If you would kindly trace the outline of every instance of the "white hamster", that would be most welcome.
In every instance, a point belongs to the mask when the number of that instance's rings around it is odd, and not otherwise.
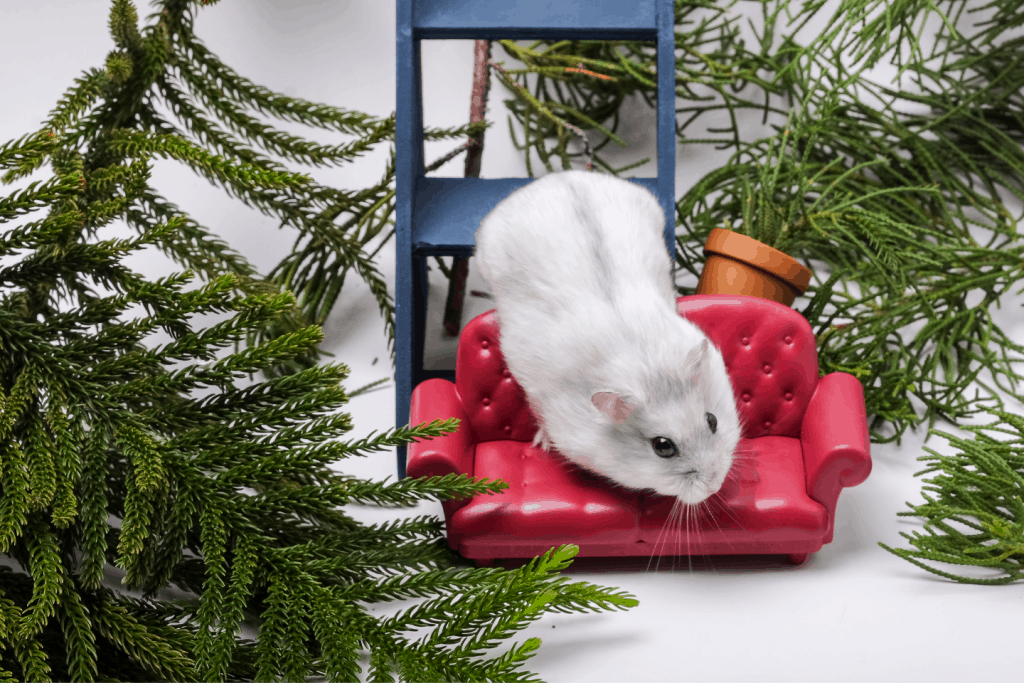
[[[654,195],[635,183],[595,172],[567,171],[547,175],[511,193],[485,217],[476,233],[475,265],[493,290],[500,328],[500,345],[509,370],[523,389],[540,426],[534,445],[556,450],[570,460],[627,487],[673,496],[688,504],[699,503],[720,489],[731,467],[741,431],[734,393],[720,352],[695,325],[678,315],[669,256],[663,238],[664,214]]]

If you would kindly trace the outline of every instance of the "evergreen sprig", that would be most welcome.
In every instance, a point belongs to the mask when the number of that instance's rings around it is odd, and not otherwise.
[[[103,68],[86,71],[64,95],[39,132],[0,148],[0,168],[8,169],[3,179],[8,182],[35,172],[51,157],[89,169],[86,185],[111,181],[96,174],[110,167],[109,159],[127,156],[140,160],[157,157],[182,163],[235,198],[299,232],[295,255],[263,277],[244,258],[148,185],[143,200],[127,208],[128,225],[143,233],[152,222],[179,222],[155,244],[179,265],[209,279],[233,272],[239,292],[254,294],[287,290],[295,293],[300,304],[272,321],[267,329],[252,331],[248,344],[292,333],[310,324],[322,325],[340,295],[347,274],[352,270],[369,285],[384,319],[390,344],[394,337],[394,304],[373,258],[381,246],[372,249],[369,242],[390,240],[394,199],[394,163],[387,164],[379,184],[352,192],[321,185],[308,175],[287,167],[287,163],[313,168],[345,164],[394,137],[394,116],[380,117],[277,94],[246,79],[217,58],[193,32],[195,0],[161,0],[144,26],[130,0],[113,1],[108,24],[115,44]],[[260,116],[336,132],[355,138],[332,146],[313,142],[269,124]],[[292,373],[314,365],[320,354],[316,347],[264,371],[269,374]],[[427,139],[462,138],[475,134],[483,123],[472,126],[425,130]],[[31,209],[21,195],[5,199],[0,215],[9,218]],[[91,209],[118,216],[123,206],[115,200]],[[51,192],[68,192],[67,185],[52,185]],[[48,201],[46,194],[34,194],[38,202]],[[78,158],[88,148],[90,159]]]
[[[709,144],[733,152],[726,163],[708,173],[678,200],[677,266],[696,279],[703,265],[702,246],[712,228],[728,227],[781,249],[806,263],[816,275],[802,312],[817,332],[821,373],[844,371],[856,375],[864,386],[873,442],[900,441],[906,429],[941,418],[955,422],[1003,404],[1000,392],[1019,395],[1019,346],[995,324],[988,309],[1024,278],[1024,244],[1005,197],[1024,198],[1024,42],[1012,32],[1020,25],[1020,0],[974,3],[967,0],[839,3],[825,18],[826,4],[765,1],[753,43],[741,38],[735,3],[690,3],[676,0],[676,63],[677,131],[679,144]],[[613,141],[621,105],[632,96],[654,103],[656,62],[653,47],[627,41],[550,41],[500,42],[508,55],[524,64],[509,85],[509,109],[527,135],[519,147],[553,170],[550,160],[560,156],[565,168],[574,158],[552,117],[560,117],[600,137],[596,150]],[[775,131],[759,139],[747,139],[739,122],[742,112],[759,112]],[[887,62],[899,68],[894,83],[876,83],[870,67]],[[797,36],[815,15],[828,29],[802,42]],[[607,172],[621,172],[595,154],[596,166]],[[914,408],[911,397],[924,403],[923,413]],[[694,131],[705,120],[707,134]],[[979,379],[987,368],[992,381]]]
[[[337,508],[352,501],[409,505],[425,498],[446,499],[502,490],[505,485],[453,475],[385,484],[335,474],[328,466],[337,460],[452,432],[455,420],[401,428],[348,443],[336,441],[351,429],[349,417],[336,411],[349,399],[338,383],[348,374],[343,365],[325,365],[240,388],[235,381],[316,346],[322,335],[312,327],[225,356],[216,355],[295,304],[289,294],[239,295],[231,274],[187,291],[192,276],[173,276],[150,283],[117,263],[127,255],[162,238],[173,226],[161,225],[133,240],[86,240],[103,226],[83,224],[57,239],[38,221],[5,247],[4,255],[22,260],[0,272],[3,288],[0,334],[0,435],[3,452],[0,526],[4,549],[25,572],[0,571],[3,611],[0,660],[8,675],[33,680],[219,680],[237,678],[304,680],[309,674],[350,680],[359,646],[386,648],[379,675],[393,662],[409,680],[443,669],[454,678],[486,670],[493,680],[521,680],[512,673],[534,648],[520,649],[489,664],[476,662],[484,648],[447,653],[436,642],[398,648],[397,628],[368,616],[360,605],[391,597],[386,587],[396,578],[416,582],[426,595],[507,584],[502,572],[469,569],[466,581],[448,579],[446,570],[456,561],[441,538],[441,520],[423,517],[364,527]],[[602,607],[636,604],[630,597],[576,584],[573,592]],[[102,586],[115,565],[123,570],[126,587],[145,591],[146,601],[131,601]],[[235,636],[239,623],[260,619],[254,672],[248,660],[250,649]],[[491,648],[520,622],[508,616],[489,630],[480,622],[477,629]],[[111,173],[110,195],[127,190],[129,202],[143,201],[141,189],[128,190],[128,174]],[[233,317],[198,331],[190,322],[198,313],[229,311]],[[174,604],[153,599],[170,584],[196,596]],[[542,577],[565,566],[573,550],[535,568]],[[75,257],[51,259],[46,268],[25,268],[42,253],[69,253]],[[35,203],[47,192],[37,185],[16,196]],[[162,328],[173,340],[159,345],[144,342]],[[45,200],[58,211],[70,202],[62,195]],[[529,597],[543,590],[523,586],[518,592]],[[76,203],[88,193],[77,183]],[[121,169],[136,162],[124,155]],[[309,623],[304,615],[317,604]]]
[[[1000,420],[994,425],[967,425],[962,428],[975,434],[972,440],[962,439],[938,430],[932,430],[960,451],[953,455],[942,455],[929,448],[924,448],[930,455],[918,457],[929,466],[915,475],[938,473],[924,482],[924,504],[908,505],[912,510],[897,514],[924,518],[924,532],[901,533],[916,550],[894,549],[881,542],[880,546],[930,572],[959,582],[990,585],[1011,583],[1024,577],[1024,417],[1010,413],[988,410]],[[1000,575],[992,578],[960,575],[938,569],[921,560],[989,569]],[[1009,439],[990,436],[987,431],[1015,437]]]
[[[148,184],[154,156],[181,160],[241,198],[275,203],[289,197],[333,201],[344,195],[370,201],[374,193],[330,191],[259,156],[214,151],[168,128],[143,95],[168,61],[173,9],[187,15],[183,3],[166,3],[160,24],[138,31],[131,1],[114,0],[110,24],[117,48],[105,72],[88,73],[62,100],[43,129],[0,147],[0,164],[13,182],[49,165],[54,175],[1,198],[0,279],[0,550],[18,566],[0,568],[0,678],[7,680],[140,681],[353,679],[358,675],[360,650],[371,653],[371,680],[466,679],[525,680],[519,669],[539,643],[534,639],[493,660],[485,652],[558,601],[578,611],[629,607],[637,602],[620,592],[547,578],[567,565],[576,549],[554,549],[530,571],[471,569],[446,546],[441,519],[430,516],[364,526],[341,509],[348,503],[397,506],[498,492],[507,484],[461,475],[373,483],[333,471],[336,462],[453,432],[457,419],[393,429],[346,441],[353,422],[342,409],[350,397],[341,384],[349,372],[343,364],[309,365],[253,383],[253,374],[311,358],[324,335],[295,315],[296,297],[261,279],[242,258],[164,199]],[[494,619],[496,602],[482,603],[459,633],[478,642],[470,649],[449,649],[443,640],[408,643],[398,625],[369,615],[366,606],[398,595],[394,581],[414,586],[418,596],[454,601],[479,594],[510,595],[533,606]],[[393,123],[292,101],[291,115],[337,129],[393,132]],[[155,245],[199,269],[152,280],[126,267],[124,258]],[[231,87],[270,110],[286,105],[242,79]],[[279,137],[276,143],[341,161],[355,148],[326,150]],[[129,240],[104,237],[109,225],[123,217],[138,231]],[[341,231],[333,236],[367,270],[374,265]],[[258,631],[255,643],[239,635],[245,623]],[[446,614],[444,608],[427,606],[418,614]],[[205,314],[218,314],[216,323],[199,324]],[[262,334],[272,325],[283,325],[281,334]]]

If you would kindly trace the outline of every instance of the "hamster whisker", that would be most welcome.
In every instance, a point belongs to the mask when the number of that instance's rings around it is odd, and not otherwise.
[[[732,520],[742,529],[746,531],[739,519],[734,513],[730,505],[718,495],[713,495],[707,499],[709,505],[709,513],[713,516],[717,517],[717,513],[710,507],[711,502],[716,503],[720,510],[731,517]],[[732,481],[737,483],[741,482],[737,474],[730,470],[726,477],[725,481]],[[725,482],[722,483],[724,488]]]
[[[734,464],[747,462],[756,460],[756,451],[752,449],[736,450],[733,455],[733,460]]]
[[[655,557],[658,556],[658,562],[655,566],[655,571],[657,571],[660,564],[660,556],[657,555],[657,548],[664,533],[665,527],[668,523],[668,521],[671,517],[671,510],[669,516],[663,524],[658,537],[653,545],[649,559],[646,571],[650,573],[651,563],[655,561]]]
[[[688,554],[688,552],[684,553],[684,545],[689,546],[689,530],[690,522],[689,505],[679,498],[685,483],[680,482],[674,505],[677,511],[675,522],[671,530],[672,534],[670,541],[674,539],[674,546],[672,550],[672,565],[674,570],[679,558],[684,554]]]
[[[709,498],[702,502],[702,503],[706,508],[711,520],[720,532],[724,532],[718,521],[717,517],[711,509],[711,498]],[[723,533],[722,535],[731,550],[736,550],[735,549],[728,537],[728,535]],[[726,505],[722,508],[731,515],[731,512]]]
[[[697,518],[699,522],[697,529],[698,541],[701,557],[707,560],[711,557],[707,551],[708,545],[707,534],[703,534],[702,531],[710,531],[710,527],[706,527],[702,521],[710,519],[711,522],[715,522],[714,517],[711,513],[707,505],[706,499],[694,505],[697,513]]]
[[[650,571],[650,565],[657,554],[657,560],[655,567],[656,572],[659,568],[662,555],[657,553],[658,548],[661,543],[661,539],[665,534],[667,529],[669,533],[669,538],[665,540],[667,544],[670,540],[673,525],[673,521],[676,515],[679,502],[677,498],[673,503],[668,516],[663,524],[658,537],[654,543],[648,565],[647,571]]]
[[[699,544],[699,522],[696,515],[697,507],[693,504],[688,503],[677,498],[680,502],[685,530],[685,547],[683,547],[683,537],[682,533],[678,534],[677,538],[679,545],[677,548],[677,556],[685,554],[687,560],[689,573],[692,573],[691,525],[693,528],[693,533],[697,538]],[[682,488],[686,486],[688,482],[680,482],[680,493],[682,492]]]
[[[683,485],[681,482],[673,507],[676,514],[673,516],[670,541],[674,541],[670,553],[672,557],[673,569],[675,569],[676,563],[683,553],[684,532],[688,538],[689,523],[688,506],[678,497],[682,490]]]
[[[667,516],[664,521],[651,551],[646,571],[650,572],[652,563],[655,571],[659,571],[661,560],[667,555],[672,555],[672,566],[674,570],[676,561],[686,554],[689,572],[693,572],[693,556],[697,554],[706,559],[711,558],[707,552],[708,542],[703,533],[704,527],[703,523],[708,519],[720,533],[724,531],[713,505],[715,504],[735,521],[738,526],[743,527],[729,506],[714,496],[705,499],[696,503],[686,503],[680,497],[687,482],[680,482],[678,491]],[[726,536],[726,543],[733,548],[731,543]],[[711,531],[710,524],[707,530]]]
[[[675,513],[668,541],[671,545],[669,552],[672,558],[672,568],[675,569],[677,560],[683,553],[683,540],[684,528],[688,540],[689,521],[688,506],[681,500],[677,496],[673,506]]]
[[[669,534],[662,551],[663,555],[671,556],[672,568],[675,568],[676,559],[680,553],[680,539],[683,532],[684,516],[684,508],[682,502],[677,498],[673,503],[672,509],[665,525]]]
[[[739,519],[730,507],[730,506],[720,499],[716,499],[716,501],[720,507],[722,511],[729,515],[732,520],[744,531],[746,531]]]
[[[687,532],[687,539],[686,544],[689,573],[693,572],[692,562],[693,556],[690,550],[690,524],[693,517],[691,513],[693,506],[689,504],[686,504],[686,514],[687,524],[686,528]],[[695,523],[694,528],[695,535],[699,538],[698,534],[699,530]]]
[[[717,526],[717,522],[711,513],[706,499],[697,504],[700,512],[701,512],[701,519],[708,519]],[[706,550],[706,545],[703,539],[700,543],[702,557],[705,558],[705,566],[709,565],[710,555]],[[711,531],[708,527],[707,531]]]

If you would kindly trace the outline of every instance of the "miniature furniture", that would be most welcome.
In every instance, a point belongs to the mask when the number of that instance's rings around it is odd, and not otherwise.
[[[862,386],[851,374],[836,372],[819,378],[815,338],[808,322],[797,311],[778,303],[757,297],[696,295],[677,299],[678,313],[699,326],[722,352],[732,382],[744,428],[735,463],[722,489],[709,499],[694,531],[665,526],[674,498],[628,490],[577,467],[557,454],[531,446],[537,426],[522,392],[503,362],[494,310],[477,317],[463,329],[459,342],[455,383],[433,378],[418,386],[411,399],[411,422],[416,424],[440,418],[460,418],[459,432],[409,445],[408,475],[416,477],[463,473],[479,478],[501,479],[510,486],[500,493],[443,503],[450,547],[464,556],[485,565],[497,558],[531,558],[563,542],[580,546],[579,556],[785,554],[797,565],[832,539],[839,490],[864,482],[871,470],[867,421]]]
[[[666,216],[665,239],[670,254],[675,255],[675,57],[673,1],[667,0],[409,0],[397,0],[396,225],[395,345],[396,355],[396,425],[408,424],[411,389],[427,378],[441,377],[452,380],[452,371],[430,371],[422,368],[427,294],[426,259],[431,256],[471,256],[479,221],[505,196],[531,181],[527,178],[484,179],[476,178],[426,178],[424,170],[420,45],[422,39],[521,39],[626,40],[657,42],[657,177],[632,179],[656,194]],[[398,448],[398,478],[405,477],[405,447]]]

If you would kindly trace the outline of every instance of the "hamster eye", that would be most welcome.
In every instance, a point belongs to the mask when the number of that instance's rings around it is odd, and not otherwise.
[[[678,454],[678,450],[673,441],[664,437],[656,437],[650,440],[657,455],[664,458],[669,458]]]
[[[706,419],[709,427],[712,433],[716,433],[717,425],[717,418],[712,414],[708,412],[706,415]]]

